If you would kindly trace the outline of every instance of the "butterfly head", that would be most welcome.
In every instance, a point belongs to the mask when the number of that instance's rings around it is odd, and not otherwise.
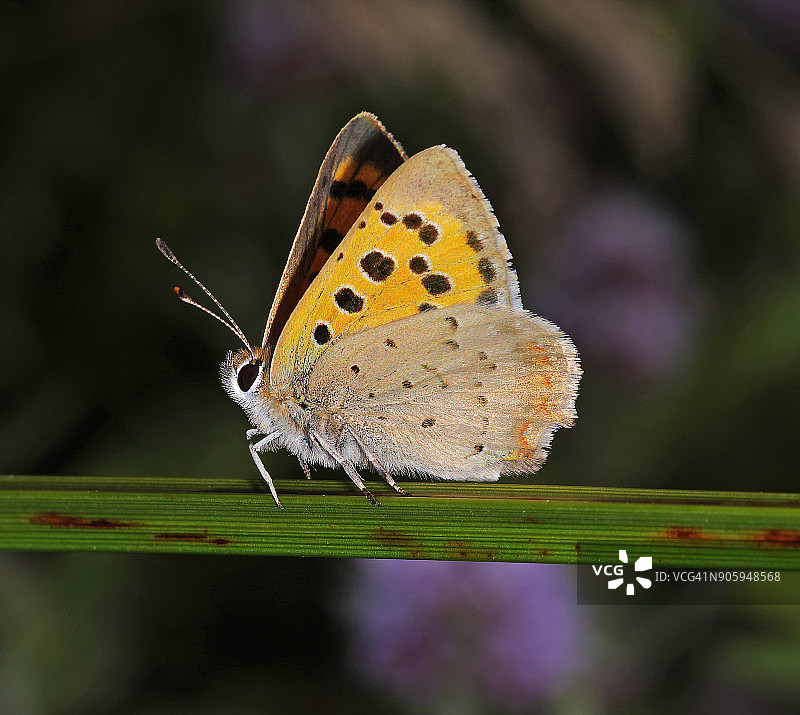
[[[268,368],[269,362],[267,352],[261,348],[256,348],[251,352],[243,347],[235,351],[230,351],[220,366],[220,377],[224,387],[233,400],[240,404],[246,410],[251,410],[259,404],[259,392],[268,382]]]

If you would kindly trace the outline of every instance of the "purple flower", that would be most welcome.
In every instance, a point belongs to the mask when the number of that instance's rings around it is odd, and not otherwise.
[[[643,197],[628,192],[609,192],[595,197],[576,210],[564,228],[552,261],[553,284],[544,287],[537,306],[571,335],[585,360],[595,360],[617,375],[642,382],[655,382],[671,372],[690,345],[702,304],[692,278],[687,252],[687,232],[677,218]]]
[[[531,564],[377,560],[356,561],[356,582],[343,607],[352,633],[352,653],[355,666],[367,681],[386,687],[407,701],[449,702],[480,701],[507,708],[523,708],[555,697],[581,667],[582,622],[575,599],[572,574],[563,567]]]

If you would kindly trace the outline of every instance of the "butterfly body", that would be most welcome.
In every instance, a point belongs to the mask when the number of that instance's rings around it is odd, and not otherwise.
[[[371,466],[399,491],[392,475],[418,475],[447,480],[494,481],[504,474],[531,473],[540,467],[555,429],[571,426],[581,370],[574,345],[555,325],[523,310],[509,253],[489,203],[455,151],[435,146],[408,158],[373,115],[360,114],[341,131],[323,163],[269,315],[262,346],[253,348],[221,305],[228,324],[247,347],[229,355],[220,368],[225,390],[245,411],[254,427],[248,434],[252,456],[280,506],[274,486],[257,453],[284,447],[304,465],[340,466],[373,503],[355,468]],[[161,252],[180,265],[162,244]]]
[[[237,377],[241,366],[249,364],[252,359],[249,353],[243,350],[230,354],[221,366],[222,384],[233,400],[238,403],[261,435],[274,435],[271,445],[272,449],[283,448],[293,454],[303,463],[334,468],[338,462],[310,436],[315,433],[335,444],[340,454],[359,466],[363,464],[364,455],[355,450],[343,440],[342,429],[344,423],[340,410],[336,410],[328,403],[316,400],[300,387],[295,385],[270,385],[265,369],[250,390],[242,390]],[[258,357],[262,365],[268,365],[268,361]]]

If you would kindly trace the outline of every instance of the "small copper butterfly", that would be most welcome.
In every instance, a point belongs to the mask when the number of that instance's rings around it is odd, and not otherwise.
[[[282,447],[296,455],[307,477],[310,465],[340,466],[371,503],[379,504],[360,478],[357,467],[372,466],[398,493],[405,493],[391,475],[413,475],[455,481],[495,481],[503,474],[533,473],[542,465],[555,429],[571,426],[581,369],[576,349],[559,327],[522,309],[517,279],[491,206],[455,151],[444,146],[431,147],[409,158],[373,114],[361,113],[342,129],[325,157],[282,276],[260,346],[253,347],[224,307],[177,259],[160,238],[156,246],[197,284],[221,310],[221,316],[194,302],[179,286],[173,290],[182,299],[218,319],[239,337],[245,348],[229,353],[220,370],[224,388],[245,411],[254,427],[246,432],[250,452],[277,505],[281,506],[272,480],[258,453]]]

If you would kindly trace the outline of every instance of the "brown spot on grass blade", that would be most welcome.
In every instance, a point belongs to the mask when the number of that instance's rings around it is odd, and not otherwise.
[[[702,530],[694,527],[682,526],[671,526],[665,530],[664,534],[668,539],[685,540],[696,540],[710,538]]]
[[[449,552],[451,557],[455,559],[469,560],[472,552],[473,548],[469,546],[462,540],[456,540],[452,541],[446,541],[443,545],[447,552]]]
[[[766,545],[780,547],[791,547],[795,548],[800,547],[800,531],[791,529],[767,529],[762,532],[757,533],[754,539],[755,541]]]
[[[401,550],[405,554],[406,558],[416,559],[422,557],[422,544],[413,536],[399,530],[386,528],[382,526],[368,535],[368,539],[377,543],[387,548]]]
[[[219,537],[211,539],[207,532],[162,532],[153,535],[153,538],[158,541],[179,541],[199,543],[208,543],[216,545],[223,546],[230,544],[230,540]]]
[[[91,528],[104,529],[127,528],[141,525],[136,522],[129,522],[101,517],[91,517],[93,518],[55,512],[45,512],[34,515],[28,519],[29,523],[37,525],[48,526],[54,528]]]

